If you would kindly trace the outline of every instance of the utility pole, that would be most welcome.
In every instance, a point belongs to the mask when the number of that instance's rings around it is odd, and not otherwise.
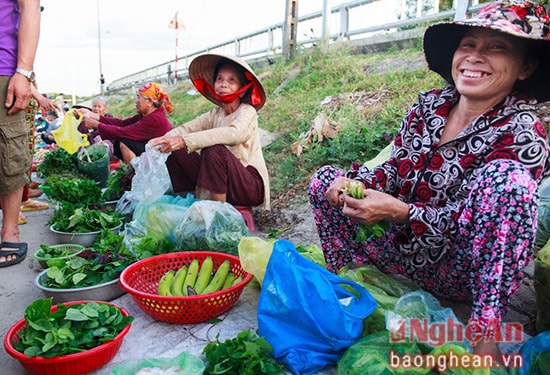
[[[99,63],[100,77],[103,73],[102,68],[102,61],[101,42],[101,38],[100,19],[100,15],[99,0],[96,1],[97,7],[97,18],[98,38],[99,58]]]
[[[323,0],[322,19],[322,43],[323,49],[326,53],[330,42],[330,25],[331,9],[330,0]]]
[[[283,47],[283,55],[286,60],[292,59],[295,53],[297,45],[297,35],[298,13],[298,0],[287,0],[286,5],[284,26]]]

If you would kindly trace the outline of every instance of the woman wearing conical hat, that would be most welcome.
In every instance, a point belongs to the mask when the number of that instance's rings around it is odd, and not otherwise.
[[[266,97],[262,84],[248,64],[243,60],[235,57],[213,54],[207,54],[196,57],[190,64],[189,75],[196,89],[209,100],[216,104],[215,108],[184,124],[175,128],[162,137],[151,140],[151,145],[158,148],[161,152],[172,152],[166,162],[174,193],[194,192],[197,198],[215,200],[241,206],[255,206],[262,205],[266,210],[270,207],[269,178],[261,146],[258,125],[257,111],[264,105]]]

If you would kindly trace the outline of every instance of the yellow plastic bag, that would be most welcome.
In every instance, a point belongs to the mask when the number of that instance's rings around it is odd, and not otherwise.
[[[266,241],[258,237],[243,237],[240,241],[238,247],[238,253],[241,265],[245,271],[254,275],[261,286],[262,284],[268,262],[272,252],[275,240]]]
[[[78,127],[81,121],[81,117],[77,119],[73,111],[69,111],[64,116],[61,126],[57,129],[52,131],[52,134],[57,144],[70,154],[74,154],[76,152],[82,147],[86,147],[90,144],[87,138],[87,135],[83,134],[78,131]]]

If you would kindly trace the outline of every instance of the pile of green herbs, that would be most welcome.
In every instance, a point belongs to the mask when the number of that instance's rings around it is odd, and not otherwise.
[[[24,317],[27,324],[17,334],[18,339],[12,341],[14,348],[30,357],[41,356],[48,358],[82,352],[112,340],[127,326],[134,320],[133,316],[124,316],[119,308],[113,305],[105,303],[89,302],[67,306],[63,304],[57,304],[57,311],[52,312],[52,298],[37,299],[26,308]]]
[[[69,233],[87,233],[99,231],[106,229],[112,229],[122,224],[125,218],[123,215],[115,211],[113,207],[96,204],[92,204],[88,206],[77,204],[72,204],[68,202],[63,202],[55,209],[47,224],[52,226],[57,231]]]
[[[41,244],[39,249],[34,255],[44,260],[59,258],[66,257],[74,254],[80,250],[70,249],[63,247],[49,246]]]
[[[125,268],[137,260],[136,256],[130,252],[124,243],[124,237],[109,230],[102,230],[91,249],[86,249],[62,264],[51,266],[46,273],[47,278],[40,280],[40,284],[45,287],[57,289],[68,289],[79,288],[98,285],[117,279]]]
[[[102,195],[102,190],[97,181],[86,178],[74,178],[55,176],[46,179],[47,186],[50,186],[46,191],[46,195],[51,199],[63,203],[69,203],[73,205],[82,205],[86,206],[99,203]]]
[[[37,174],[41,177],[46,178],[55,176],[64,177],[71,177],[80,176],[85,177],[78,171],[77,164],[77,154],[69,154],[65,149],[60,148],[58,149],[52,150],[45,154],[42,162],[39,163],[37,167]]]
[[[276,362],[272,355],[273,348],[265,338],[261,337],[249,330],[245,330],[238,333],[235,338],[220,342],[218,333],[215,340],[206,345],[202,352],[206,358],[207,365],[204,371],[205,375],[223,374],[226,375],[277,375],[285,372],[286,367]]]
[[[134,170],[129,164],[121,163],[120,167],[111,172],[107,180],[107,185],[105,190],[102,196],[103,200],[107,201],[113,201],[117,200],[121,198],[125,191],[131,190],[131,185],[132,179],[135,174]]]

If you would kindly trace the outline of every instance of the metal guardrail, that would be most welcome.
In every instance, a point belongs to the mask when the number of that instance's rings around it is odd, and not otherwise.
[[[419,38],[413,33],[406,33],[398,37],[398,31],[406,29],[424,29],[427,24],[436,22],[451,18],[462,19],[468,14],[475,13],[484,4],[468,6],[468,0],[459,0],[455,9],[428,14],[395,22],[365,27],[350,29],[350,18],[354,13],[365,12],[365,8],[376,0],[355,0],[348,3],[337,5],[331,9],[331,21],[338,25],[338,30],[330,35],[317,36],[302,32],[302,30],[314,30],[315,26],[319,26],[323,19],[323,12],[319,11],[298,18],[298,34],[297,41],[298,49],[304,49],[324,43],[332,44],[360,39],[366,41],[370,39],[370,44],[376,44],[377,38],[382,40],[381,35],[387,36],[393,34],[398,38]],[[176,60],[174,59],[113,81],[108,86],[109,93],[113,93],[136,89],[145,82],[150,81],[159,82],[168,86],[182,80],[188,80],[188,66],[195,57],[207,53],[217,53],[238,56],[249,61],[271,60],[283,52],[283,34],[285,24],[282,22],[207,48],[182,56],[178,56],[177,69],[175,73]]]

